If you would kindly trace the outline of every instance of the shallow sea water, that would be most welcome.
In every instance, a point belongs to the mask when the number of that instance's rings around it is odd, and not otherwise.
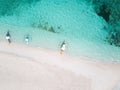
[[[113,46],[110,45],[105,41],[107,33],[104,29],[106,25],[105,21],[101,17],[97,16],[97,15],[90,4],[89,4],[83,0],[20,0],[22,1],[17,0],[11,1],[13,0],[2,0],[0,4],[0,35],[1,33],[0,38],[3,42],[5,39],[5,35],[8,30],[9,30],[12,37],[12,41],[15,42],[20,43],[24,43],[25,45],[24,38],[27,35],[29,35],[31,39],[29,44],[33,46],[57,50],[59,51],[60,45],[65,39],[67,44],[66,51],[66,53],[71,54],[69,55],[84,56],[93,59],[97,59],[107,61],[119,61],[120,59],[119,52],[120,54],[120,48]]]

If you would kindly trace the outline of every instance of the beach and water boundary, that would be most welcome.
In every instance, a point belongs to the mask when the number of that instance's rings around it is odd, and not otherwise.
[[[40,47],[54,50],[59,51],[61,43],[65,40],[67,44],[66,47],[66,53],[71,55],[87,57],[90,58],[105,61],[119,62],[120,60],[119,54],[120,50],[119,47],[117,47],[108,43],[106,38],[108,34],[108,30],[107,32],[105,28],[107,28],[107,24],[103,18],[98,16],[94,10],[92,4],[86,2],[86,1],[79,0],[73,1],[75,0],[68,1],[70,0],[55,1],[57,0],[49,1],[51,0],[46,1],[40,0],[31,0],[31,2],[27,2],[27,0],[18,2],[16,1],[17,2],[12,2],[7,4],[7,1],[2,1],[1,6],[4,9],[1,9],[0,26],[0,40],[3,41],[5,40],[5,36],[8,30],[10,31],[12,41],[18,43],[25,44],[24,39],[26,35],[30,35],[30,41],[29,45],[36,47]],[[8,5],[8,6],[10,10],[7,10],[7,7],[4,5]],[[10,6],[12,3],[13,7]],[[4,13],[1,12],[6,12]]]
[[[107,29],[107,24],[103,18],[98,16],[93,8],[93,5],[83,0],[39,0],[20,0],[22,1],[14,0],[15,1],[7,0],[2,0],[0,4],[0,20],[0,89],[3,90],[120,90],[120,48],[114,45],[110,45],[106,40],[108,33]],[[65,40],[66,42],[66,49],[64,54],[60,55],[60,44]],[[5,38],[8,30],[11,36],[12,43],[10,45]],[[30,41],[27,46],[24,40],[26,35],[30,35]]]
[[[68,54],[79,57],[79,56],[91,58],[92,60],[97,59],[102,61],[115,62],[119,62],[120,58],[119,55],[119,51],[120,51],[119,47],[117,47],[110,45],[103,40],[104,41],[97,39],[91,40],[84,38],[76,39],[78,38],[71,37],[56,33],[52,33],[41,29],[38,29],[26,27],[20,27],[7,24],[1,24],[0,34],[0,40],[4,42],[6,40],[5,37],[6,34],[9,29],[11,36],[11,38],[12,42],[22,44],[26,44],[25,40],[24,40],[26,35],[28,35],[30,36],[30,40],[29,45],[33,47],[39,48],[44,48],[54,50],[59,52],[61,43],[65,40],[66,42],[66,51],[64,51]]]

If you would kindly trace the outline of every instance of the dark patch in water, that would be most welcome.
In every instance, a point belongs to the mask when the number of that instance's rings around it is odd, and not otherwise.
[[[38,23],[40,24],[32,23],[31,26],[32,28],[36,28],[42,30],[48,31],[54,33],[60,33],[58,32],[57,32],[53,26],[50,26],[49,28],[48,22],[44,22],[46,23]],[[58,26],[58,30],[61,30],[61,27],[63,26]]]
[[[97,14],[102,17],[103,17],[106,22],[109,22],[109,17],[111,13],[110,14],[110,10],[108,10],[107,5],[103,4],[100,8],[100,12],[98,13]]]
[[[120,31],[116,30],[112,31],[108,34],[107,40],[110,45],[112,45],[119,46],[120,48]]]

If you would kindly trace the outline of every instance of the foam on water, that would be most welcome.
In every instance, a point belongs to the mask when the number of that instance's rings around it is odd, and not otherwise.
[[[8,29],[9,29],[11,34],[13,42],[24,43],[24,38],[26,34],[30,34],[31,40],[30,44],[37,47],[42,47],[52,49],[59,50],[60,45],[64,39],[67,43],[67,48],[66,52],[69,54],[72,54],[80,56],[86,56],[93,59],[108,60],[115,61],[119,61],[120,59],[119,55],[120,49],[117,47],[111,46],[105,42],[105,40],[107,33],[104,29],[106,25],[105,21],[96,14],[93,9],[92,6],[87,4],[86,2],[78,0],[32,0],[28,3],[29,0],[25,0],[17,2],[17,0],[16,1],[18,5],[17,7],[11,8],[10,12],[6,11],[7,14],[1,15],[0,20],[0,31],[1,37],[0,35],[1,40],[4,40],[5,35]],[[56,33],[48,31],[52,26],[53,29]]]

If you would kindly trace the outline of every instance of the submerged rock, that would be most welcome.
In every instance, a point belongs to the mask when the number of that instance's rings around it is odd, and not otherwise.
[[[120,48],[120,32],[116,30],[113,31],[108,34],[107,40],[110,44],[111,45],[119,46]]]
[[[103,4],[100,8],[100,12],[98,13],[97,14],[102,17],[103,17],[106,22],[109,22],[109,18],[110,14],[111,14],[109,9],[108,9],[106,4]]]

